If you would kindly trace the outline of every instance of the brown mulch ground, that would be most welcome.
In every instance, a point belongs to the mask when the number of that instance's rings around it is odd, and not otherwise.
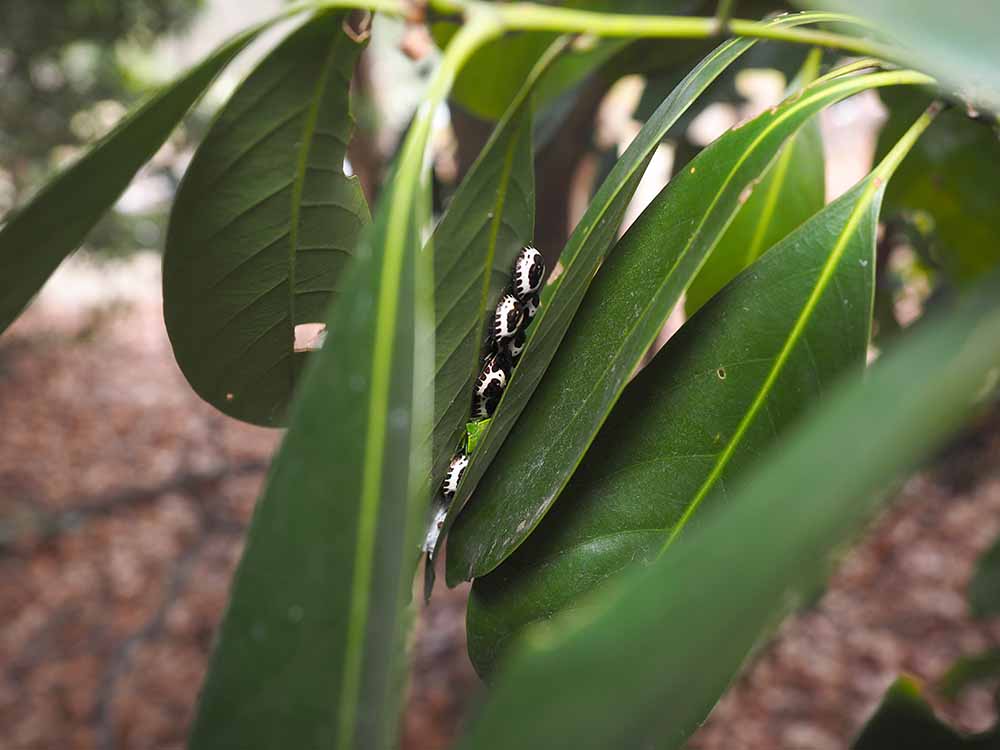
[[[251,510],[278,433],[239,424],[214,412],[193,394],[172,360],[154,293],[149,300],[110,312],[63,316],[36,307],[0,340],[0,748],[4,750],[163,749],[182,748],[196,693]],[[691,743],[693,748],[708,749],[775,748],[821,750],[844,747],[894,677],[902,670],[933,682],[958,657],[1000,643],[1000,623],[975,623],[968,617],[964,592],[975,558],[1000,531],[1000,440],[994,431],[962,455],[967,487],[956,492],[954,472],[917,475],[863,545],[841,565],[825,596],[813,609],[787,622],[777,640],[760,654]],[[414,647],[414,677],[404,734],[407,749],[426,750],[446,747],[480,688],[466,658],[463,632],[465,589],[439,593],[421,616]],[[990,694],[985,688],[967,692],[958,704],[938,707],[965,729],[983,729],[993,718]]]

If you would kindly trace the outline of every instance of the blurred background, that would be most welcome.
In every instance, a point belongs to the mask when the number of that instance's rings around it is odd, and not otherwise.
[[[229,420],[198,399],[177,368],[163,327],[158,266],[172,195],[216,108],[283,32],[279,27],[238,58],[90,236],[85,247],[62,266],[23,317],[0,340],[0,749],[181,749],[252,508],[280,433]],[[937,681],[957,658],[999,645],[1000,624],[970,618],[965,591],[976,560],[1000,532],[1000,415],[988,413],[928,466],[901,485],[898,500],[838,569],[824,595],[813,607],[788,621],[772,644],[761,651],[690,745],[694,748],[842,748],[899,672]],[[0,3],[0,222],[86,144],[102,136],[143,96],[197,60],[229,35],[275,12],[281,0],[68,0],[64,2]],[[577,52],[602,55],[601,64],[543,110],[538,133],[538,245],[553,260],[604,174],[647,116],[708,47],[662,42],[601,51],[578,44]],[[380,18],[353,82],[358,129],[348,159],[372,201],[438,53],[426,34]],[[464,652],[464,588],[440,589],[421,613],[413,644],[414,669],[403,733],[405,748],[446,748],[482,690]],[[627,215],[629,222],[692,154],[737,122],[779,101],[806,51],[761,44],[732,75],[725,75],[658,152]],[[880,245],[879,347],[892,332],[917,322],[925,306],[948,293],[949,282],[905,223],[891,224]],[[868,171],[887,110],[873,93],[834,106],[823,115],[829,200]],[[443,205],[491,130],[489,106],[460,85],[452,106],[441,112],[434,142],[435,198]],[[992,694],[983,686],[935,706],[964,730],[981,730],[993,722]],[[740,15],[759,17],[775,3],[747,2]]]

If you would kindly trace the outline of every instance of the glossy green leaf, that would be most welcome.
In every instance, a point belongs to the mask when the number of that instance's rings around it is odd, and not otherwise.
[[[962,657],[949,669],[941,680],[939,686],[940,691],[943,696],[953,699],[966,687],[981,681],[994,680],[1000,678],[1000,648],[994,648],[981,653]]]
[[[997,539],[991,548],[980,558],[973,578],[969,587],[969,598],[972,611],[976,617],[984,618],[1000,614],[1000,539]]]
[[[363,47],[342,29],[342,13],[324,13],[311,20],[274,50],[243,83],[217,117],[187,171],[173,206],[164,259],[164,318],[178,364],[196,392],[221,411],[236,418],[266,426],[280,426],[307,352],[295,352],[295,325],[323,322],[332,297],[342,290],[344,271],[370,214],[358,179],[344,176],[343,164],[353,125],[348,94],[354,65]]]
[[[886,212],[923,212],[930,220],[931,245],[929,249],[935,259],[957,280],[966,282],[988,272],[1000,263],[1000,209],[1000,180],[996,177],[1000,158],[1000,136],[988,123],[971,121],[963,110],[946,111],[904,162],[886,196]],[[931,97],[918,90],[883,93],[883,99],[890,110],[890,117],[880,135],[878,153],[885,153],[916,113],[926,106]]]
[[[735,39],[722,44],[710,54],[685,78],[647,121],[600,187],[561,253],[562,273],[543,292],[541,310],[532,325],[532,333],[525,351],[478,451],[465,473],[444,525],[444,532],[448,531],[497,453],[542,378],[583,298],[589,284],[613,242],[622,218],[649,160],[669,129],[720,74],[754,44],[753,40]],[[806,13],[776,19],[770,23],[777,26],[794,26],[828,20],[828,15]],[[449,573],[449,585],[464,577]]]
[[[1000,17],[993,3],[964,0],[951,4],[932,0],[811,0],[796,0],[796,5],[842,11],[867,20],[901,47],[903,57],[914,67],[935,75],[950,89],[980,106],[1000,112],[1000,57],[997,53],[997,41],[1000,37]]]
[[[420,251],[420,236],[430,216],[424,164],[431,120],[461,62],[495,27],[472,22],[454,39],[428,89],[426,104],[413,120],[397,164],[379,202],[373,224],[364,233],[343,291],[331,308],[329,343],[308,364],[291,408],[290,428],[272,467],[263,497],[259,501],[201,700],[190,746],[195,750],[276,750],[280,748],[379,748],[392,746],[398,722],[406,614],[429,495],[432,353],[415,344],[433,336],[433,279],[430,253]]]
[[[875,714],[866,724],[852,746],[852,750],[887,750],[891,748],[899,748],[909,750],[992,750],[1000,744],[1000,731],[994,730],[981,735],[964,736],[952,729],[939,719],[924,698],[919,684],[913,679],[904,677],[897,680],[888,690]]]
[[[739,207],[790,135],[827,105],[872,87],[925,82],[926,75],[905,71],[833,79],[803,90],[802,94],[719,138],[668,184],[624,236],[597,275],[569,331],[519,423],[518,440],[505,442],[483,479],[476,496],[452,529],[448,550],[448,580],[483,576],[505,559],[537,526],[568,482],[629,379],[679,299],[729,225]],[[493,425],[503,416],[499,409]]]
[[[153,156],[187,112],[229,62],[265,29],[270,26],[270,22],[253,27],[231,39],[210,56],[159,92],[133,112],[70,167],[51,180],[26,206],[8,219],[0,231],[0,332],[6,329],[65,258],[79,247],[92,227],[109,210],[140,168]]]
[[[845,371],[863,370],[871,325],[877,221],[882,190],[872,185],[885,174],[869,177],[789,235],[696,314],[629,385],[557,504],[523,545],[495,571],[475,581],[467,615],[470,656],[479,673],[489,673],[500,654],[526,625],[572,605],[593,588],[637,559],[652,559],[690,520],[703,518],[706,510],[725,503],[728,489],[789,426],[822,397],[825,389]]]
[[[756,643],[827,576],[830,558],[857,534],[883,503],[885,486],[936,448],[966,420],[1000,369],[1000,276],[959,302],[955,309],[925,325],[882,357],[862,379],[852,378],[829,394],[813,413],[759,460],[760,466],[734,489],[724,512],[712,514],[700,528],[678,540],[651,567],[640,567],[574,609],[529,632],[498,674],[488,702],[459,747],[478,750],[567,747],[583,750],[623,747],[679,748],[707,715]]]
[[[730,226],[686,292],[685,311],[689,317],[740,272],[771,247],[823,207],[825,203],[825,170],[822,137],[818,119],[814,118],[806,123],[788,142],[737,213]],[[812,55],[798,82],[792,85],[792,92],[813,81],[819,60],[818,55]]]

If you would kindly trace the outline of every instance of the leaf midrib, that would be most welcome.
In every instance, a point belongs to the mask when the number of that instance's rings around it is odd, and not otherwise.
[[[721,476],[749,428],[766,402],[793,351],[804,334],[817,305],[832,279],[854,232],[864,216],[870,209],[873,200],[880,189],[878,177],[870,177],[857,203],[849,215],[806,303],[797,317],[793,327],[781,348],[768,375],[747,412],[737,426],[736,430],[720,454],[718,460],[679,520],[673,527],[659,554],[667,549],[680,533],[704,499]]]
[[[297,251],[299,240],[301,213],[301,206],[308,167],[308,162],[313,143],[313,138],[318,126],[319,112],[331,70],[335,64],[338,36],[333,36],[330,48],[315,87],[313,96],[303,126],[303,133],[298,152],[292,193],[289,238],[288,271],[288,333],[290,345],[294,343],[296,319]],[[289,368],[290,388],[294,388],[296,377],[296,361],[294,357]]]

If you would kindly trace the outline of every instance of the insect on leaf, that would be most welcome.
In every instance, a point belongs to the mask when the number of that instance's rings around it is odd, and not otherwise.
[[[444,525],[443,538],[475,489],[540,382],[581,302],[589,284],[612,244],[625,211],[652,155],[670,128],[725,69],[754,44],[754,40],[734,39],[721,45],[704,59],[675,89],[648,120],[602,184],[560,255],[562,274],[543,291],[541,310],[532,324],[531,338],[477,453],[466,471]],[[826,21],[836,16],[804,13],[773,20],[772,25],[789,26]],[[448,584],[452,585],[466,577],[466,562],[455,568],[449,563]]]
[[[296,325],[323,322],[331,299],[343,290],[344,271],[370,214],[358,181],[343,174],[343,164],[353,125],[348,99],[354,64],[364,45],[342,30],[344,14],[325,12],[309,21],[264,59],[220,112],[185,175],[172,212],[164,260],[164,316],[177,362],[194,389],[209,403],[231,416],[265,426],[280,426],[307,352],[294,352]]]
[[[813,592],[818,581],[828,576],[830,557],[853,538],[881,505],[885,486],[947,439],[975,409],[1000,362],[995,342],[1000,334],[1000,276],[991,281],[882,357],[864,378],[851,378],[828,395],[815,411],[767,453],[733,492],[725,512],[712,514],[701,527],[671,546],[652,566],[638,568],[575,608],[528,632],[496,676],[488,702],[458,747],[468,749],[573,747],[577,750],[629,747],[680,748],[707,715],[759,639],[775,626],[781,615]]]
[[[568,333],[519,424],[519,440],[506,442],[490,467],[476,497],[457,522],[448,540],[448,580],[482,576],[494,568],[525,540],[554,503],[577,467],[633,372],[681,296],[731,222],[742,201],[791,135],[825,106],[872,87],[928,82],[928,77],[908,70],[832,79],[808,88],[781,106],[725,134],[695,158],[649,205],[599,271]],[[485,443],[503,414],[499,409]]]

